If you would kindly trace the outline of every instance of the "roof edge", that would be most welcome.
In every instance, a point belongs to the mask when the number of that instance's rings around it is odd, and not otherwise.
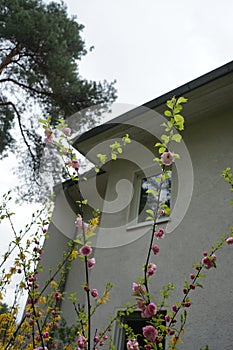
[[[77,144],[85,141],[95,136],[112,128],[121,122],[125,122],[141,114],[146,109],[153,109],[157,108],[165,103],[171,96],[175,96],[179,97],[184,95],[207,84],[225,76],[226,75],[233,72],[233,61],[231,61],[215,69],[176,88],[156,98],[119,116],[109,121],[91,129],[92,130],[87,131],[76,138],[73,143],[75,148],[79,149]],[[83,152],[80,150],[81,154]]]

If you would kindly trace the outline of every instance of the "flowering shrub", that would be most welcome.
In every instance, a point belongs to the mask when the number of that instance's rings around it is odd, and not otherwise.
[[[55,349],[78,350],[82,349],[97,350],[105,346],[110,349],[115,349],[111,333],[113,322],[119,322],[124,329],[127,336],[127,349],[134,350],[139,350],[139,341],[131,328],[122,321],[122,316],[126,316],[139,308],[142,317],[147,323],[142,329],[145,350],[156,349],[162,349],[165,337],[170,343],[170,350],[176,349],[181,339],[186,322],[188,310],[192,304],[189,294],[197,288],[202,286],[198,280],[203,277],[202,271],[216,267],[217,252],[224,244],[233,245],[233,228],[229,237],[223,235],[220,241],[215,243],[210,252],[203,252],[203,256],[200,262],[194,266],[194,270],[184,283],[182,300],[175,303],[167,309],[168,299],[174,289],[173,283],[169,283],[161,292],[162,300],[155,303],[152,298],[149,287],[158,268],[152,259],[160,253],[159,241],[166,238],[165,228],[158,227],[158,221],[164,214],[169,215],[169,207],[160,200],[162,185],[168,177],[169,167],[180,156],[169,149],[172,142],[181,142],[181,134],[174,132],[174,128],[181,132],[184,128],[184,119],[180,112],[186,100],[182,97],[177,99],[173,98],[167,102],[168,109],[164,113],[168,119],[164,125],[165,133],[161,137],[162,142],[158,142],[155,146],[160,156],[155,158],[161,169],[158,194],[148,189],[148,195],[152,195],[157,204],[156,210],[147,210],[149,220],[153,221],[149,247],[143,268],[143,276],[132,283],[132,295],[136,300],[122,307],[117,316],[106,323],[106,328],[101,330],[92,330],[92,318],[101,306],[109,301],[112,283],[107,282],[102,294],[90,281],[90,270],[94,269],[97,262],[93,256],[93,249],[91,241],[99,224],[99,212],[95,211],[92,218],[86,223],[83,213],[87,202],[79,192],[78,213],[75,222],[77,233],[75,240],[71,240],[63,257],[55,271],[51,272],[49,279],[44,286],[39,285],[38,275],[43,268],[41,262],[44,238],[48,239],[48,228],[51,210],[42,210],[33,215],[31,223],[24,230],[17,233],[13,226],[12,214],[8,209],[10,194],[5,195],[0,210],[1,220],[7,219],[10,223],[14,234],[14,238],[3,258],[1,265],[2,271],[0,289],[0,301],[7,292],[7,287],[15,275],[23,276],[16,291],[15,302],[9,313],[0,314],[0,349],[13,349],[42,350]],[[77,316],[77,323],[69,328],[62,316],[60,305],[66,296],[62,287],[64,283],[66,274],[76,259],[80,259],[83,263],[85,268],[85,280],[80,288],[86,293],[86,305],[81,307],[75,295],[69,295],[68,298],[72,304]],[[62,157],[71,181],[77,184],[80,179],[80,164],[73,152],[69,138],[72,132],[62,119],[57,128],[61,133],[57,141],[49,119],[41,121],[44,129],[46,144],[56,146]],[[96,166],[96,172],[109,159],[116,160],[118,155],[122,153],[123,147],[130,143],[129,135],[125,135],[122,139],[122,143],[114,142],[109,149],[109,155],[97,154],[100,164]],[[18,310],[18,297],[21,293],[27,293],[28,299],[24,314],[21,320],[17,320]],[[233,181],[229,167],[223,173],[224,178],[232,187]],[[13,256],[13,252],[17,252],[12,266],[8,267],[6,263]],[[34,233],[24,243],[24,239],[29,231]],[[161,311],[167,310],[163,318]],[[177,321],[180,314],[180,322]]]

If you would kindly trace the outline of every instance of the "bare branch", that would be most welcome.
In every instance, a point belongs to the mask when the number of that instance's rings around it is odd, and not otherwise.
[[[6,79],[2,79],[1,78],[0,83],[3,83],[10,82],[24,89],[29,90],[37,94],[38,94],[46,96],[53,96],[53,93],[48,92],[44,91],[38,90],[35,88],[29,86],[25,84],[19,82],[11,78],[4,78]]]
[[[1,75],[4,69],[11,63],[12,63],[12,61],[13,57],[17,56],[19,54],[22,49],[21,45],[19,44],[17,45],[16,45],[14,49],[12,49],[10,53],[5,57],[4,58],[0,65],[0,75]]]
[[[23,126],[21,122],[21,118],[20,114],[17,109],[14,103],[10,101],[6,101],[8,102],[0,102],[0,106],[11,106],[13,109],[15,113],[17,118],[20,131],[21,134],[24,142],[32,159],[33,163],[34,174],[33,172],[34,179],[37,185],[39,185],[39,184],[35,175],[36,171],[36,164],[38,163],[35,157],[35,156],[32,151],[29,143],[28,142],[24,132]]]

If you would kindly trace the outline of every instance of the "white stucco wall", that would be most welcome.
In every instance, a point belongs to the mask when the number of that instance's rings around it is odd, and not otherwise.
[[[220,238],[221,233],[228,231],[228,227],[232,224],[232,209],[228,204],[230,200],[230,192],[228,186],[220,175],[227,166],[232,166],[233,154],[233,119],[230,111],[222,111],[221,115],[217,112],[210,115],[200,116],[200,120],[189,124],[184,134],[184,140],[191,156],[194,173],[194,187],[190,205],[184,218],[174,232],[167,234],[165,239],[158,242],[161,249],[158,256],[150,259],[159,266],[156,275],[151,278],[151,291],[156,298],[161,287],[169,282],[173,282],[177,288],[171,299],[171,303],[181,300],[183,283],[184,279],[189,279],[189,274],[193,272],[192,265],[201,260],[203,251],[211,248],[213,242]],[[98,309],[93,321],[93,328],[104,329],[106,318],[114,315],[118,307],[133,299],[130,295],[132,283],[142,276],[141,268],[145,260],[150,238],[149,227],[137,227],[133,228],[128,225],[132,202],[125,209],[113,214],[102,214],[101,226],[103,231],[95,243],[94,255],[97,263],[91,274],[91,288],[97,288],[101,294],[104,289],[105,282],[112,281],[115,285],[110,295],[111,302]],[[233,252],[231,247],[225,247],[221,252],[217,253],[217,268],[207,271],[207,279],[203,281],[204,289],[196,289],[190,296],[194,302],[188,311],[188,319],[183,337],[184,343],[179,344],[179,349],[192,350],[198,350],[208,344],[211,350],[231,350],[233,346],[232,335],[233,324],[232,317],[233,285],[232,262]],[[67,242],[66,236],[71,237],[69,232],[74,233],[74,215],[66,207],[64,199],[57,197],[57,204],[54,216],[59,223],[61,233],[53,231],[45,256],[50,267],[54,262],[55,256],[61,252]],[[115,188],[118,181],[124,178],[132,183],[135,175],[135,167],[133,163],[126,164],[126,161],[116,161],[107,168],[109,178],[106,189],[106,200],[110,201],[116,198]],[[83,274],[79,263],[75,263],[72,267],[66,283],[66,293],[72,293],[78,290]],[[63,302],[63,312],[70,323],[74,315],[69,302]],[[173,202],[177,192],[177,175],[174,169],[173,176]],[[130,192],[126,181],[122,187],[126,202]],[[134,152],[137,157],[141,156],[135,147],[128,152]],[[109,202],[103,204],[103,212],[109,208]],[[82,293],[79,302],[84,302]],[[127,158],[133,159],[132,155]],[[180,190],[185,189],[185,185]]]

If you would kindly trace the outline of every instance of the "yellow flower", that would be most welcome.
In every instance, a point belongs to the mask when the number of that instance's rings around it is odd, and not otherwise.
[[[181,341],[181,338],[176,336],[173,336],[171,340],[172,345],[173,344],[176,344]]]
[[[14,308],[13,311],[13,313],[15,316],[18,312],[18,308]]]
[[[56,288],[58,286],[57,281],[56,283],[53,279],[50,284],[52,285],[50,286]]]
[[[70,344],[66,346],[65,349],[66,350],[72,350],[72,344],[71,346]]]
[[[24,260],[26,257],[24,253],[20,253],[19,255],[20,259]]]
[[[99,217],[95,217],[90,220],[90,224],[94,227],[97,227],[99,224]]]
[[[40,303],[45,304],[46,302],[46,297],[45,296],[41,296],[40,299]]]
[[[6,275],[5,273],[5,277],[8,281],[8,283],[12,275],[11,273],[7,273]]]
[[[77,250],[73,250],[71,253],[71,258],[74,260],[77,258],[78,252]]]
[[[99,300],[98,298],[98,303],[101,304],[106,304],[107,302],[104,298],[100,298]]]
[[[88,328],[88,324],[84,324],[83,326],[84,330],[86,330],[87,332]]]
[[[13,274],[15,274],[17,270],[16,269],[15,267],[11,267],[10,269],[10,273]]]
[[[5,335],[6,340],[7,339],[12,336],[15,330],[15,321],[14,316],[10,313],[0,314],[0,331],[4,331]]]
[[[21,345],[22,344],[24,340],[24,336],[20,335],[18,335],[16,339],[19,344]]]
[[[109,292],[107,291],[104,292],[104,298],[107,300],[105,301],[109,301]]]

